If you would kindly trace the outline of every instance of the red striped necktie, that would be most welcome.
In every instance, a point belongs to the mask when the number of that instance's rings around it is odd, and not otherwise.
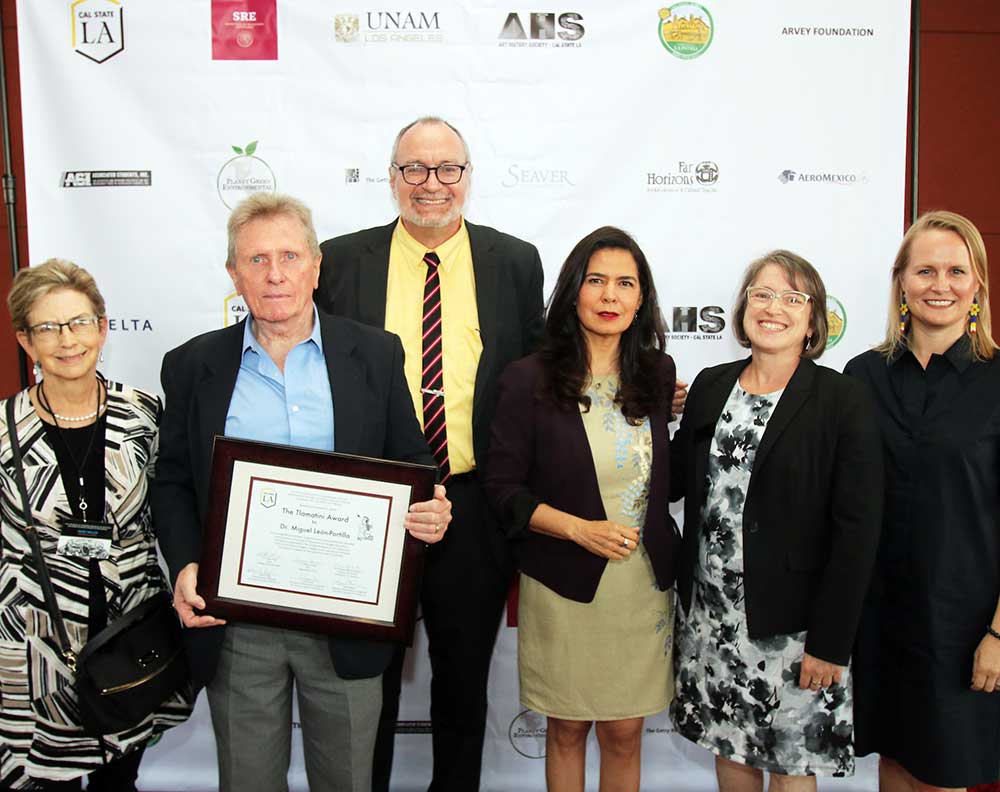
[[[439,269],[440,260],[435,252],[427,252],[423,259],[427,269],[424,289],[422,331],[422,373],[421,386],[425,436],[441,473],[440,483],[444,483],[450,474],[446,424],[443,373],[441,295]]]

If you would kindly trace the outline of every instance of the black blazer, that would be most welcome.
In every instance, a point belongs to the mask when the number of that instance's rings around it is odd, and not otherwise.
[[[880,437],[870,397],[861,383],[803,358],[789,382],[768,423],[757,452],[743,510],[744,588],[749,636],[755,639],[807,630],[806,649],[813,656],[840,665],[847,665],[877,549],[882,512],[883,480]],[[690,607],[702,512],[705,503],[708,456],[717,420],[740,373],[749,364],[749,358],[703,370],[691,386],[682,422],[672,444],[671,500],[685,497],[683,546],[678,574],[678,593],[686,612]]]
[[[466,222],[472,255],[482,352],[475,380],[472,423],[473,445],[477,468],[486,468],[491,425],[496,406],[496,381],[507,364],[533,351],[539,344],[543,327],[543,271],[536,246],[488,227]],[[321,247],[323,256],[319,284],[313,297],[320,309],[380,328],[384,327],[391,238],[398,220],[387,225],[366,229],[325,241]],[[510,550],[499,531],[487,529],[486,538],[496,562],[501,569],[511,568]]]
[[[244,327],[242,323],[200,335],[165,355],[160,378],[166,399],[152,499],[156,532],[173,581],[184,565],[201,560],[202,528],[208,511],[208,488],[214,436],[224,434],[226,417],[241,362]],[[319,320],[334,406],[335,451],[345,453],[429,464],[434,463],[416,419],[403,371],[403,353],[398,337],[319,312]],[[337,672],[343,678],[363,678],[380,675],[392,655],[393,644],[331,638],[331,651]],[[208,683],[214,675],[223,638],[223,627],[185,630],[195,683],[199,687]]]
[[[607,520],[590,448],[579,409],[565,410],[545,402],[536,395],[544,371],[537,353],[509,366],[501,378],[499,403],[493,427],[491,459],[485,475],[485,487],[510,536],[519,539],[518,558],[520,570],[564,597],[581,602],[592,602],[608,560],[589,551],[574,542],[537,533],[527,527],[534,509],[542,503],[588,520]],[[670,402],[676,380],[673,360],[665,354],[661,361],[665,397],[650,416],[653,449],[649,496],[643,537],[659,586],[665,590],[673,584],[678,538],[668,510]]]

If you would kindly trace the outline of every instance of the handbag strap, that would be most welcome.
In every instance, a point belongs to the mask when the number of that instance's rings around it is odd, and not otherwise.
[[[56,637],[60,652],[71,671],[76,672],[76,655],[73,651],[62,615],[59,609],[48,568],[43,556],[37,532],[32,519],[31,507],[24,476],[21,452],[15,426],[14,404],[15,396],[6,401],[6,414],[8,434],[10,439],[15,481],[17,484],[21,499],[27,539],[31,548],[47,610],[56,632]]]

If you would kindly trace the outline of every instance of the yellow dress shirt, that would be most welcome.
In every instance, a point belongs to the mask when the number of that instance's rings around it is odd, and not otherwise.
[[[482,350],[472,257],[468,233],[463,220],[458,232],[435,250],[440,260],[439,271],[441,290],[443,378],[450,470],[455,475],[471,471],[476,467],[472,434],[472,419],[475,379]],[[427,249],[411,236],[400,221],[396,226],[391,243],[387,285],[385,329],[400,336],[405,354],[405,374],[418,418],[423,426],[423,402],[420,390],[422,370],[422,317],[423,295],[427,266],[422,261]]]

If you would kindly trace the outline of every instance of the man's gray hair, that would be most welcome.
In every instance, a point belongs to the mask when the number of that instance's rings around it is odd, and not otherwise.
[[[468,145],[465,139],[459,130],[447,121],[440,117],[436,116],[425,116],[417,119],[402,128],[397,135],[392,148],[390,164],[395,163],[397,157],[399,145],[402,138],[409,130],[418,125],[433,124],[443,125],[455,133],[461,142],[464,150],[465,158],[465,164],[469,163],[471,159]]]
[[[259,192],[251,195],[242,201],[232,210],[227,224],[228,238],[227,267],[235,267],[236,247],[236,238],[240,230],[253,220],[282,215],[294,218],[300,221],[304,229],[307,245],[313,256],[318,256],[321,250],[313,223],[311,210],[301,201],[293,197],[279,193]]]

